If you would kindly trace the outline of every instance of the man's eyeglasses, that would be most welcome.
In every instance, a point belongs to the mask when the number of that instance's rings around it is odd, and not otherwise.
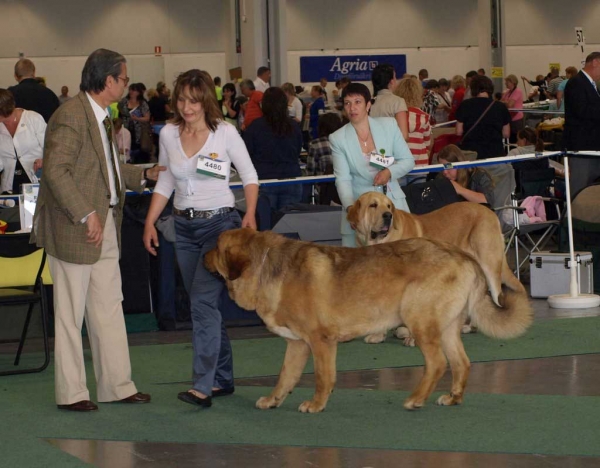
[[[124,86],[127,86],[130,80],[130,78],[128,77],[123,77],[117,76],[117,82],[119,79],[123,80],[124,84]]]

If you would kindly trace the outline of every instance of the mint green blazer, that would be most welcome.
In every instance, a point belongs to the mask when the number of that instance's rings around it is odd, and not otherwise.
[[[358,137],[352,125],[349,123],[328,137],[332,151],[334,174],[336,178],[336,187],[344,209],[353,204],[361,194],[371,191],[383,192],[383,187],[373,187],[373,176],[369,171],[369,166],[364,157]],[[377,150],[385,149],[385,157],[394,156],[395,162],[389,168],[392,175],[387,188],[387,195],[393,202],[397,209],[409,211],[404,194],[397,180],[412,170],[415,164],[414,159],[402,135],[395,119],[387,117],[379,118],[368,117],[372,136]],[[352,236],[353,232],[345,216],[342,216],[341,231],[345,245],[352,245],[345,236]]]

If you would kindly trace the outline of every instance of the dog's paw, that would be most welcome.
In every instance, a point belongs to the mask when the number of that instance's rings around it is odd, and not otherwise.
[[[409,336],[409,337],[404,338],[403,343],[404,346],[407,347],[415,347],[416,345],[415,339],[414,338]]]
[[[316,413],[321,412],[325,409],[325,405],[316,403],[312,400],[308,401],[305,401],[299,406],[298,411],[304,413]]]
[[[469,334],[475,331],[475,327],[469,324],[465,324],[462,326],[461,333],[464,334]]]
[[[419,409],[424,406],[424,402],[422,401],[418,401],[414,399],[410,398],[406,399],[403,405],[405,409],[410,410],[415,410]]]
[[[386,335],[384,334],[371,334],[373,335],[368,335],[364,338],[364,342],[368,344],[377,344],[385,341]]]
[[[260,398],[259,398],[255,404],[256,408],[264,410],[267,409],[275,408],[279,407],[282,401],[278,400],[271,396],[264,396]]]
[[[449,406],[458,405],[462,403],[462,396],[457,396],[450,393],[451,394],[446,394],[442,395],[437,399],[436,404],[440,406]]]
[[[395,337],[401,340],[403,340],[406,338],[411,336],[410,332],[407,327],[401,326],[400,326],[395,329],[393,333]]]

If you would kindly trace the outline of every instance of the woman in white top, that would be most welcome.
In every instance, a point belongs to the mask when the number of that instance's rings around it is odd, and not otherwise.
[[[374,92],[374,99],[370,113],[370,117],[391,117],[395,118],[402,134],[403,138],[407,140],[409,131],[408,128],[408,109],[404,99],[394,94],[393,92],[397,84],[396,74],[393,66],[389,64],[380,64],[373,69],[372,76],[372,81]]]
[[[300,123],[302,119],[303,109],[302,103],[296,95],[295,88],[293,84],[288,82],[283,84],[281,88],[284,92],[288,100],[288,115],[299,123]]]
[[[159,176],[146,220],[143,239],[145,248],[155,256],[158,239],[155,223],[166,206],[171,194],[175,191],[173,216],[176,236],[175,249],[184,284],[190,298],[193,327],[193,380],[191,389],[178,395],[179,400],[205,408],[211,407],[211,397],[228,395],[234,392],[233,368],[231,348],[218,306],[224,283],[204,268],[204,255],[216,245],[219,234],[227,230],[243,227],[256,229],[255,213],[258,194],[258,178],[245,146],[235,127],[224,121],[214,90],[213,80],[206,71],[190,70],[177,77],[173,93],[174,119],[160,131],[159,164],[168,169]],[[234,208],[234,196],[229,187],[230,168],[233,162],[243,182],[247,208],[245,216],[242,220]]]
[[[20,184],[31,183],[37,183],[38,179],[35,174],[42,166],[44,139],[46,124],[42,116],[35,112],[15,107],[15,102],[12,93],[5,89],[0,89],[0,170],[2,171],[0,179],[0,193],[20,193]]]

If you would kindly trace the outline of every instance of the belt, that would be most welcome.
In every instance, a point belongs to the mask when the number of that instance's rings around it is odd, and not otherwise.
[[[173,210],[173,214],[184,217],[189,220],[196,219],[210,219],[218,215],[228,213],[234,210],[234,208],[229,207],[220,208],[206,211],[196,210],[192,208],[188,208],[181,210],[174,208]]]

